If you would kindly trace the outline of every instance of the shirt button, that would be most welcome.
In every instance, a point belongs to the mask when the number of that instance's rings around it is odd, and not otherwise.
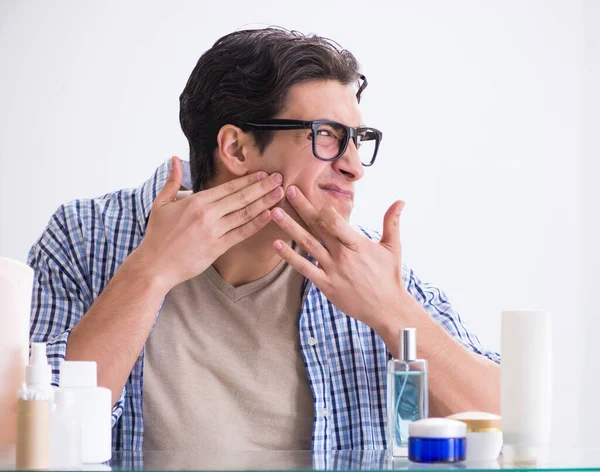
[[[325,408],[322,408],[321,413],[323,417],[327,417],[327,408],[323,407]]]
[[[311,346],[313,346],[317,344],[317,340],[315,338],[311,337],[309,337],[308,340],[308,344]]]

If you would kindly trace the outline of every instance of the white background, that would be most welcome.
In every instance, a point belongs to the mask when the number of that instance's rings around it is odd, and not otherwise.
[[[600,325],[594,318],[594,268],[600,259],[598,214],[600,195],[595,187],[599,152],[597,137],[600,98],[592,84],[599,84],[600,2],[591,0],[372,2],[360,1],[244,2],[154,2],[80,1],[40,2],[0,1],[0,255],[24,261],[28,250],[60,203],[139,185],[171,154],[187,159],[187,143],[178,124],[178,98],[198,57],[222,35],[245,26],[278,25],[333,38],[357,56],[369,81],[362,105],[366,123],[385,132],[379,160],[360,183],[353,221],[379,230],[385,209],[398,197],[408,202],[401,221],[405,259],[421,277],[444,288],[466,321],[488,347],[499,350],[500,310],[511,308],[543,308],[553,313],[555,329],[554,441],[593,445],[599,370],[595,361],[595,335]]]

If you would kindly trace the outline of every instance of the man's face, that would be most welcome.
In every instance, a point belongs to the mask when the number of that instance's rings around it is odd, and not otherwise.
[[[284,177],[283,189],[291,185],[296,185],[318,211],[327,206],[333,206],[342,217],[349,219],[353,207],[354,191],[354,183],[363,177],[364,172],[355,143],[351,139],[346,150],[338,160],[331,162],[319,160],[313,155],[312,146],[311,129],[273,131],[273,139],[260,157],[257,152],[248,164],[253,167],[250,172],[263,170],[269,173],[280,172]],[[288,93],[285,108],[276,118],[303,120],[309,121],[323,119],[336,121],[349,126],[356,127],[363,125],[354,89],[335,81],[310,81],[292,87]],[[295,219],[300,220],[289,203],[284,199],[279,205]]]

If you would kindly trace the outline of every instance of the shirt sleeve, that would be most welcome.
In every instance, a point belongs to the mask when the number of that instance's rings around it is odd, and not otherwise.
[[[437,287],[431,284],[423,282],[415,275],[412,269],[408,269],[408,280],[407,289],[424,307],[436,321],[437,321],[456,339],[464,346],[477,354],[482,355],[499,364],[500,362],[500,355],[493,351],[486,349],[475,334],[471,332],[462,320],[460,316],[454,309],[444,292]]]
[[[30,342],[46,342],[47,356],[52,369],[52,385],[59,386],[59,363],[65,359],[68,339],[71,331],[93,303],[92,293],[86,282],[85,265],[77,256],[83,249],[77,234],[67,229],[70,225],[63,206],[53,216],[43,234],[30,250],[27,262],[34,271],[31,314],[30,319]],[[124,402],[124,390],[112,410],[112,426],[116,424],[122,413]]]

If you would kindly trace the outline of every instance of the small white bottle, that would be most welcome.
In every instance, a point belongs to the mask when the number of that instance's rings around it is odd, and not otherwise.
[[[109,389],[97,386],[97,366],[95,362],[87,361],[63,361],[60,367],[60,387],[73,392],[75,399],[75,408],[80,421],[81,433],[81,459],[84,464],[98,464],[110,460],[112,455],[111,450],[112,445],[111,426],[112,397]]]
[[[80,467],[81,463],[81,445],[82,441],[79,421],[75,405],[75,396],[73,392],[69,390],[61,388],[56,388],[54,394],[54,409],[51,416],[50,429],[50,465],[52,469],[75,469]]]
[[[47,361],[45,343],[32,343],[30,362],[26,369],[26,381],[22,386],[18,393],[17,432],[16,453],[16,469],[41,470],[48,469],[50,465],[49,457],[50,453],[49,439],[50,425],[50,416],[53,394],[51,383],[51,368]]]

